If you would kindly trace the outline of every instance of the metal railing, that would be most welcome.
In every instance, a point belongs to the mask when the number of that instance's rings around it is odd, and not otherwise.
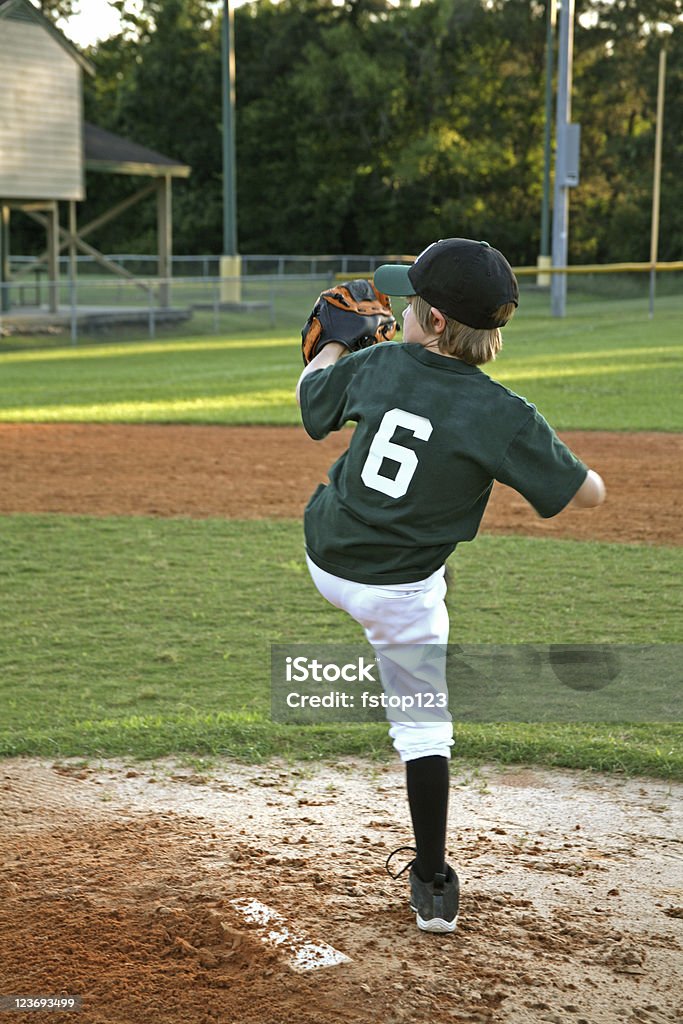
[[[67,271],[58,282],[49,281],[34,267],[27,273],[17,272],[16,256],[13,261],[14,277],[0,287],[0,334],[67,331],[74,344],[83,335],[116,330],[123,334],[131,327],[153,339],[160,325],[170,329],[191,320],[184,333],[223,335],[255,331],[266,332],[277,326],[293,330],[304,321],[321,290],[341,278],[370,275],[379,263],[391,260],[410,261],[411,257],[369,256],[249,256],[242,260],[259,271],[233,278],[197,273],[161,279],[152,274],[120,277],[84,270],[89,257],[79,258],[77,279],[70,281]],[[652,317],[655,274],[658,308],[683,316],[683,263],[637,263],[549,268],[515,267],[523,297],[516,319],[549,315],[549,282],[552,274],[566,273],[570,312],[579,315],[601,314],[609,303],[621,303],[636,314],[648,308]],[[192,259],[203,271],[206,261],[219,261],[218,256],[176,257],[176,261]],[[154,262],[156,258],[130,255],[126,258]]]
[[[185,333],[221,335],[255,329],[263,333],[286,321],[290,323],[310,308],[321,290],[329,284],[329,276],[290,275],[284,283],[281,276],[261,275],[245,278],[198,277],[161,279],[154,277],[129,279],[88,276],[74,280],[27,282],[13,281],[0,285],[0,335],[68,333],[74,345],[81,336],[115,331],[122,335],[129,327],[154,338],[160,325],[171,328],[191,321],[191,327],[185,326]]]
[[[247,277],[259,275],[275,276],[335,274],[340,273],[354,275],[371,274],[380,263],[398,259],[391,255],[375,256],[346,254],[339,255],[249,254],[241,256],[242,276]],[[175,255],[171,257],[172,277],[216,277],[220,275],[220,255],[201,254],[197,255]],[[104,258],[117,264],[130,273],[144,277],[158,276],[158,255],[123,253],[109,253]],[[35,257],[18,255],[11,258],[11,273],[15,278],[30,274],[38,274],[44,278],[47,272],[45,264],[37,265]],[[102,271],[101,266],[90,255],[76,255],[75,260],[78,274],[94,273],[99,275]],[[70,257],[62,254],[59,258],[60,274],[69,275]]]

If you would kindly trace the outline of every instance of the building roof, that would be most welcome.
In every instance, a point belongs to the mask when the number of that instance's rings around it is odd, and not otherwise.
[[[185,178],[189,176],[191,168],[175,159],[160,153],[88,122],[84,122],[84,163],[87,170],[104,172],[162,177],[167,175]]]
[[[0,0],[0,21],[5,17],[14,17],[22,20],[35,21],[48,31],[51,36],[76,60],[87,73],[95,75],[95,68],[69,39],[37,8],[28,0]]]

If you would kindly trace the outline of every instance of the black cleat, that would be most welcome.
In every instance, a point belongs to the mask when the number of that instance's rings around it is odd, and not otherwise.
[[[459,906],[459,878],[451,867],[447,865],[447,874],[437,873],[432,882],[427,883],[422,881],[411,867],[410,875],[411,895],[411,909],[416,912],[417,925],[420,930],[438,933],[452,933],[456,928]]]
[[[446,873],[437,873],[431,882],[423,882],[414,871],[414,859],[407,864],[395,875],[389,868],[389,863],[394,855],[404,850],[416,851],[411,847],[401,847],[393,852],[387,859],[386,866],[387,873],[395,880],[410,868],[411,908],[416,914],[417,925],[420,930],[436,933],[452,933],[456,928],[459,906],[459,880],[455,871],[448,865]]]

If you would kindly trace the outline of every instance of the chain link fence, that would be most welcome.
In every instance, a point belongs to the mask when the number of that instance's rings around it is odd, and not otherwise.
[[[10,282],[0,285],[0,337],[19,335],[51,335],[70,338],[71,342],[103,336],[155,338],[160,332],[182,336],[223,336],[288,330],[297,333],[321,290],[339,279],[371,275],[382,262],[412,259],[408,256],[335,256],[253,255],[241,257],[242,275],[232,278],[220,277],[220,256],[174,256],[172,278],[161,279],[156,275],[157,257],[132,254],[111,254],[108,258],[118,263],[124,276],[106,275],[91,257],[78,257],[74,279],[67,256],[60,259],[60,281],[47,281],[44,269],[28,258],[13,257]],[[649,265],[627,264],[610,267],[572,267],[567,275],[568,314],[588,317],[622,309],[625,315],[653,314],[653,274]],[[537,268],[517,268],[522,300],[516,318],[550,316],[550,275],[541,276]],[[663,314],[675,309],[683,318],[683,262],[658,266],[656,277],[657,310]]]
[[[177,277],[166,279],[140,277],[130,280],[93,274],[80,276],[75,280],[28,282],[15,281],[0,286],[0,339],[21,336],[68,338],[74,344],[81,340],[151,338],[170,335],[198,337],[214,336],[263,335],[275,330],[300,328],[320,292],[334,280],[334,275],[258,275],[235,278],[205,277]]]
[[[243,277],[266,276],[304,275],[309,276],[347,274],[353,276],[373,273],[379,263],[405,258],[396,256],[340,255],[253,255],[241,255],[242,273]],[[219,276],[221,255],[172,255],[171,262],[173,277],[198,277],[207,278]],[[107,259],[119,265],[125,273],[142,277],[158,277],[159,267],[158,256],[123,253],[106,254]],[[37,268],[35,258],[26,256],[13,256],[11,260],[12,275],[18,278],[23,275],[35,276],[37,271],[42,277],[46,273],[44,264]],[[103,270],[92,256],[78,254],[75,258],[78,276],[90,274],[101,275]],[[69,276],[70,257],[62,255],[59,259],[60,276]]]

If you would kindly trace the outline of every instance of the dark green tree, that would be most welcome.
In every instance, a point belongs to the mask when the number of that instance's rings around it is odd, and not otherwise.
[[[188,181],[179,181],[174,188],[174,249],[179,252],[219,251],[221,232],[220,56],[219,27],[209,4],[203,0],[147,0],[139,14],[127,13],[121,4],[125,42],[118,36],[100,44],[91,56],[98,74],[86,87],[86,112],[91,121],[191,166],[193,171]],[[112,248],[127,238],[126,249],[151,252],[155,247],[155,211],[153,202],[132,211],[108,230]],[[108,203],[130,190],[130,182],[111,180],[105,184],[92,175],[89,185],[94,213],[101,202]]]
[[[518,263],[534,263],[539,247],[543,154],[546,3],[539,0],[426,0],[414,8],[409,0],[344,0],[256,0],[235,10],[238,237],[240,252],[416,252],[435,237],[458,234],[490,239]],[[652,28],[661,22],[676,26],[669,47],[662,182],[661,258],[679,259],[683,251],[683,207],[678,169],[683,161],[683,0],[577,0],[572,117],[582,125],[581,182],[571,195],[570,258],[573,262],[648,259],[659,39]],[[222,245],[221,5],[204,0],[146,0],[134,14],[119,0],[111,0],[122,13],[122,33],[89,52],[98,74],[86,82],[86,115],[96,123],[192,165],[192,177],[174,188],[175,251],[220,253]],[[152,252],[155,248],[155,210],[153,202],[113,224],[97,242],[104,247]],[[130,179],[89,174],[86,218],[131,190]],[[76,5],[72,0],[45,0],[53,17]]]
[[[571,256],[576,262],[642,260],[649,259],[656,108],[659,51],[663,40],[655,32],[658,23],[680,24],[666,44],[669,49],[662,180],[662,229],[660,233],[660,259],[678,259],[682,251],[683,227],[676,170],[683,158],[682,89],[681,0],[626,0],[614,5],[598,0],[591,7],[592,19],[578,28],[574,86],[576,119],[582,124],[582,180],[572,204]]]

